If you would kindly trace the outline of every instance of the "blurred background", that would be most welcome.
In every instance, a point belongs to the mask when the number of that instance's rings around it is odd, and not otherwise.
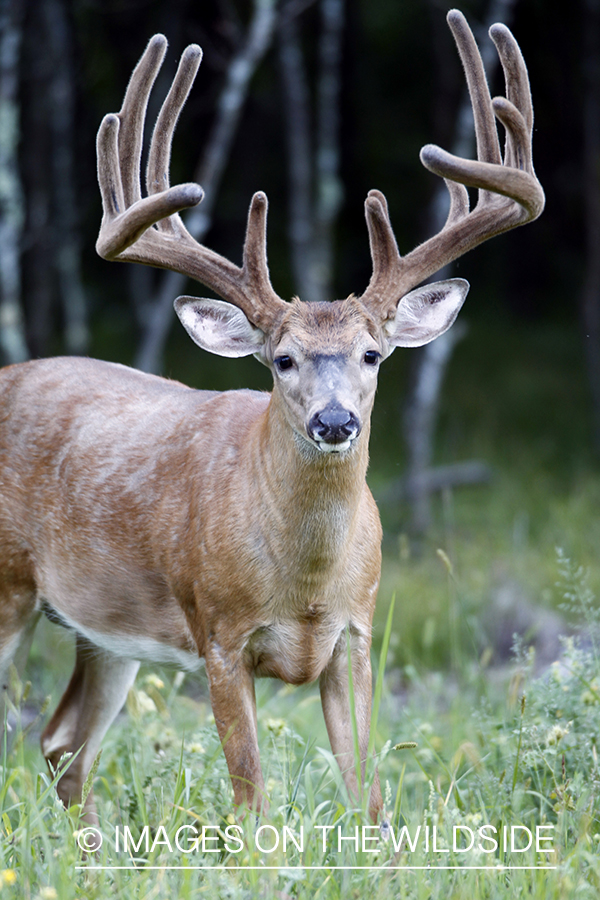
[[[385,192],[401,253],[438,231],[445,201],[439,180],[419,164],[419,148],[430,142],[466,156],[475,153],[462,67],[444,16],[451,5],[441,0],[13,0],[0,0],[0,361],[5,364],[39,356],[76,353],[115,360],[207,388],[269,387],[269,372],[252,359],[224,360],[199,351],[175,320],[171,304],[177,294],[205,290],[167,272],[102,261],[93,250],[102,213],[95,169],[95,134],[104,113],[118,111],[129,76],[152,33],[163,32],[171,45],[151,99],[148,120],[152,124],[184,46],[193,41],[204,47],[203,63],[175,135],[170,182],[197,180],[207,190],[205,202],[185,220],[198,239],[239,264],[249,201],[254,190],[264,190],[270,199],[268,248],[272,282],[280,296],[325,299],[363,292],[371,273],[363,204],[369,188]],[[466,0],[461,4],[484,56],[493,95],[504,92],[502,74],[486,28],[502,20],[514,31],[528,64],[535,110],[534,163],[548,201],[540,220],[492,240],[464,257],[452,269],[473,285],[459,322],[435,351],[397,351],[382,367],[373,424],[370,482],[383,514],[385,564],[378,611],[382,620],[392,592],[398,593],[393,651],[401,664],[458,665],[464,641],[486,665],[507,659],[515,630],[536,644],[541,659],[558,654],[558,634],[566,630],[557,590],[556,548],[588,570],[592,588],[598,588],[600,409],[600,0],[571,0],[567,7],[538,0]]]

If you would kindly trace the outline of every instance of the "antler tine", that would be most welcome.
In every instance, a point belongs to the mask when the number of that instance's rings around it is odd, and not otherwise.
[[[369,235],[371,254],[373,262],[373,273],[371,281],[372,286],[377,285],[377,293],[385,296],[395,292],[397,276],[401,268],[401,259],[392,227],[390,221],[387,201],[382,192],[371,189],[365,202],[365,211]]]
[[[493,164],[500,165],[502,160],[495,119],[492,107],[492,103],[482,59],[474,37],[464,16],[459,10],[453,9],[447,15],[447,21],[456,43],[465,74],[473,112],[478,159]]]
[[[170,91],[162,106],[153,132],[147,170],[147,197],[141,198],[140,165],[143,129],[149,95],[164,57],[167,43],[163,35],[155,35],[150,41],[131,78],[120,113],[105,115],[97,136],[98,174],[104,213],[96,248],[99,255],[107,259],[146,264],[179,272],[208,286],[224,299],[242,309],[255,326],[268,328],[288,305],[273,291],[269,278],[266,255],[266,221],[267,201],[263,193],[255,195],[250,208],[242,268],[197,242],[185,227],[177,213],[200,202],[203,196],[202,187],[191,182],[170,188],[168,174],[173,133],[181,110],[189,93],[201,60],[201,49],[193,44],[184,51]]]
[[[533,173],[533,167],[530,135],[533,129],[533,110],[527,69],[520,48],[507,27],[499,23],[490,28],[490,36],[494,42],[504,71],[508,105],[503,98],[497,98],[493,101],[495,113],[506,129],[505,161],[509,164]],[[525,150],[524,158],[518,159],[518,148]],[[519,137],[515,142],[512,138],[512,133],[516,129],[519,133]],[[513,123],[507,125],[504,121]]]
[[[507,98],[523,115],[527,130],[531,131],[533,124],[533,109],[528,75],[526,65],[518,43],[508,28],[503,23],[497,23],[491,26],[489,33],[495,45],[500,58],[505,76]]]
[[[252,315],[252,321],[260,327],[261,322],[265,322],[265,310],[269,311],[268,320],[272,321],[274,310],[283,311],[287,309],[287,305],[275,292],[271,284],[268,268],[266,248],[266,230],[268,203],[266,195],[262,192],[256,192],[253,196],[249,210],[243,253],[243,273],[244,282],[249,288],[249,296],[260,297],[260,304],[255,304],[256,308]]]
[[[148,159],[146,182],[148,196],[167,190],[169,186],[169,173],[172,139],[180,113],[188,97],[202,59],[202,50],[197,44],[191,44],[184,50],[173,82],[159,113],[153,132]],[[158,231],[180,232],[184,227],[179,215],[157,222]]]
[[[268,203],[265,193],[257,192],[253,197],[250,205],[244,247],[242,268],[238,267],[217,253],[193,240],[193,252],[189,256],[186,274],[212,288],[217,294],[244,311],[252,323],[258,327],[268,331],[280,314],[288,310],[288,304],[275,293],[270,282],[266,253],[266,224]]]
[[[444,266],[491,237],[537,218],[544,208],[544,193],[534,173],[531,150],[533,115],[527,70],[517,42],[505,25],[495,24],[490,30],[504,69],[507,96],[491,100],[479,51],[465,18],[458,10],[451,10],[447,17],[464,66],[473,109],[478,155],[478,160],[461,159],[432,144],[423,147],[420,154],[421,161],[429,170],[444,178],[451,200],[447,221],[441,231],[402,258],[391,260],[389,248],[393,239],[389,218],[381,213],[378,193],[370,192],[365,207],[373,260],[373,275],[362,299],[363,303],[379,311],[384,318],[393,314],[400,297]],[[502,161],[495,121],[496,117],[506,129],[505,157]],[[480,189],[478,202],[471,212],[466,186]],[[390,260],[392,271],[385,271],[386,260]]]
[[[144,124],[149,96],[164,59],[167,47],[167,40],[163,34],[157,34],[151,38],[143,55],[132,73],[118,118],[121,124],[119,131],[119,157],[125,203],[127,207],[141,199],[140,180],[140,164],[142,149]]]

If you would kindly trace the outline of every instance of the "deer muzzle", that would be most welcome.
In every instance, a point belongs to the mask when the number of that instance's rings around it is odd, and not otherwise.
[[[323,410],[313,414],[308,423],[307,428],[308,435],[323,452],[342,452],[348,449],[355,438],[360,434],[361,424],[355,413],[336,403],[328,404]]]

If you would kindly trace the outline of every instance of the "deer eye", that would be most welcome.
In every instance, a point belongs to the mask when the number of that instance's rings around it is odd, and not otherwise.
[[[364,358],[364,362],[369,365],[376,365],[380,359],[380,355],[377,351],[369,350],[365,352]]]
[[[294,364],[293,360],[290,356],[286,355],[282,355],[282,356],[275,358],[274,362],[276,366],[279,371],[284,371],[292,368]]]

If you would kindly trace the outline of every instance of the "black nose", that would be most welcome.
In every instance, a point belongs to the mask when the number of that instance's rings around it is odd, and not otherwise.
[[[339,405],[330,405],[323,410],[314,414],[308,423],[308,433],[313,440],[330,444],[342,443],[357,436],[360,430],[360,424],[358,419],[353,413]]]

